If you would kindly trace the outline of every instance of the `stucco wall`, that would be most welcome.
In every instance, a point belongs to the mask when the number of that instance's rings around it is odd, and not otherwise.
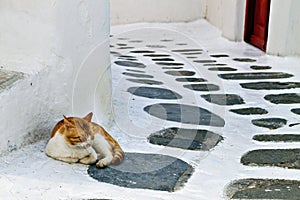
[[[47,1],[31,0],[24,1],[14,0],[1,0],[0,5],[0,64],[4,69],[25,72],[25,78],[15,84],[15,86],[6,91],[0,93],[0,131],[0,153],[8,149],[15,148],[45,136],[49,136],[50,131],[63,114],[70,115],[82,116],[89,112],[94,111],[96,120],[102,124],[106,125],[110,122],[111,100],[109,41],[109,0],[51,0]]]
[[[227,38],[234,41],[239,41],[243,40],[244,24],[245,9],[246,5],[246,0],[207,0],[207,10],[206,17],[209,22],[220,29],[222,31],[222,35]]]
[[[299,10],[300,6],[300,1],[296,0],[289,0],[285,1],[277,0],[272,0],[271,2],[269,24],[269,32],[267,46],[266,50],[268,54],[281,55],[279,56],[295,55],[299,56],[300,54],[300,31],[300,14]],[[207,0],[207,10],[206,17],[209,22],[217,27],[222,31],[222,35],[227,38],[234,41],[243,41],[244,26],[245,14],[246,0]]]
[[[119,24],[124,24],[138,22],[167,22],[190,21],[194,20],[205,17],[205,10],[206,0],[111,0],[111,21],[112,25]]]
[[[267,47],[267,53],[277,55],[283,56],[288,55],[296,55],[300,56],[300,14],[299,10],[300,6],[300,0],[288,0],[284,1],[278,0],[272,0],[271,3],[270,13],[269,28],[269,33]]]

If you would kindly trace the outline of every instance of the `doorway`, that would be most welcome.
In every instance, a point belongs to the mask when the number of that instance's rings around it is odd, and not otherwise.
[[[269,15],[270,11],[270,1],[272,0],[247,0],[246,9],[245,23],[245,27],[244,38],[245,42],[249,43],[255,46],[264,51],[266,50],[268,34]]]

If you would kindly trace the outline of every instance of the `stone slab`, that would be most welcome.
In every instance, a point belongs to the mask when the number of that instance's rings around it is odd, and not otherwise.
[[[218,61],[215,60],[195,60],[192,62],[200,63],[204,63],[202,64],[207,63],[214,63]]]
[[[295,108],[290,110],[292,111],[290,112],[293,112],[295,114],[300,115],[300,108]]]
[[[281,199],[290,200],[298,200],[300,196],[300,181],[295,180],[273,179],[242,179],[240,180],[236,180],[228,185],[225,192],[228,199],[242,199],[246,200],[251,199],[260,199],[277,200]]]
[[[276,94],[266,95],[264,98],[272,103],[277,104],[299,104],[300,102],[300,93],[285,93],[283,94]]]
[[[155,117],[165,120],[173,121],[181,123],[191,124],[202,125],[211,126],[222,127],[226,124],[225,123],[224,119],[217,115],[205,109],[200,107],[182,104],[162,103],[161,104],[157,104],[146,106],[144,109],[144,111]]]
[[[151,85],[161,85],[164,83],[162,82],[149,79],[126,79],[126,80],[137,83]]]
[[[134,56],[126,55],[123,55],[119,56],[119,58],[137,58]]]
[[[235,58],[232,60],[239,62],[256,62],[256,60],[255,59],[247,58]]]
[[[245,165],[256,166],[273,166],[287,168],[296,169],[300,169],[300,149],[257,149],[259,150],[254,150],[249,152],[242,156],[241,161],[241,163]]]
[[[300,142],[300,134],[261,134],[259,135],[255,135],[253,138],[253,140],[264,142]]]
[[[175,62],[156,62],[157,65],[170,66],[183,66],[184,64],[183,63]]]
[[[268,114],[268,111],[262,108],[256,107],[252,107],[248,108],[234,109],[229,110],[232,112],[240,115],[259,115]]]
[[[93,178],[99,181],[123,187],[166,191],[170,192],[174,192],[183,187],[192,174],[194,170],[192,166],[181,160],[176,158],[164,155],[156,154],[129,153],[125,153],[125,159],[121,165],[115,166],[110,166],[103,169],[98,169],[95,165],[91,165],[88,170],[88,174]]]
[[[182,87],[187,88],[194,91],[218,91],[220,89],[219,86],[218,86],[214,84],[188,84],[190,85],[185,85]]]
[[[205,82],[208,80],[201,78],[176,78],[176,81],[181,82]]]
[[[110,55],[111,54],[115,56],[121,56],[122,54],[118,52],[114,51],[110,51]]]
[[[151,48],[165,48],[167,47],[162,45],[158,45],[152,44],[154,45],[146,45],[146,47]]]
[[[176,45],[181,46],[185,46],[189,44],[185,43],[177,43]]]
[[[181,99],[182,97],[181,95],[175,92],[168,89],[163,88],[147,87],[130,87],[127,91],[134,95],[148,98],[153,99]]]
[[[123,49],[134,49],[136,47],[123,46],[125,47],[121,47],[117,48],[122,50]]]
[[[182,53],[190,52],[194,52],[203,51],[203,49],[178,49],[174,50],[171,51],[175,52]]]
[[[175,40],[172,39],[164,39],[159,41],[163,42],[171,42]]]
[[[208,70],[213,71],[237,71],[237,69],[230,67],[210,67],[212,68],[208,68]]]
[[[129,52],[132,52],[130,53],[143,54],[150,54],[155,53],[155,51],[149,50],[134,50]]]
[[[141,68],[146,68],[146,66],[142,63],[135,62],[129,61],[115,61],[114,63],[120,66],[128,67]]]
[[[180,71],[166,71],[165,73],[169,75],[176,76],[191,76],[195,75],[195,72],[191,71],[182,70]]]
[[[126,71],[131,72],[140,73],[145,74],[147,72],[144,71],[131,69],[126,69]]]
[[[172,58],[155,58],[151,59],[154,61],[158,61],[165,62],[176,61]]]
[[[128,40],[129,40],[129,38],[125,38],[121,37],[122,38],[116,38],[119,40],[123,40],[121,41]]]
[[[288,125],[290,126],[288,127],[292,127],[300,125],[300,123],[293,123]]]
[[[145,54],[142,56],[149,57],[169,57],[172,55],[166,54]]]
[[[202,150],[206,151],[210,150],[216,146],[219,142],[223,140],[223,137],[217,134],[207,130],[195,129],[190,129],[176,128],[172,127],[174,128],[169,128],[161,130],[152,134],[148,137],[148,141],[152,144],[178,148],[192,150]]]
[[[221,105],[235,105],[244,104],[244,100],[239,96],[235,94],[211,94],[207,95],[201,95],[201,97],[205,99],[207,101],[214,104]]]
[[[142,43],[144,41],[142,40],[130,40],[129,43]]]
[[[134,58],[117,58],[119,59],[129,61],[138,61],[138,59]]]
[[[145,74],[132,73],[128,72],[124,72],[121,74],[128,76],[138,78],[154,78],[154,76]]]
[[[254,70],[267,70],[273,68],[269,66],[262,66],[254,65],[249,67]]]
[[[163,68],[161,69],[172,70],[175,69],[173,70],[183,69],[183,67],[162,67]]]
[[[252,82],[250,83],[242,83],[240,84],[243,88],[257,90],[278,90],[287,89],[300,88],[300,82]]]
[[[118,57],[121,58],[135,58],[136,60],[136,57],[134,56],[125,55],[122,55]]]
[[[216,58],[220,58],[229,57],[229,55],[225,54],[214,54],[209,56]]]
[[[128,61],[139,61],[135,58],[117,58],[120,59]]]
[[[280,118],[266,118],[262,119],[256,119],[252,120],[252,123],[257,126],[271,129],[271,130],[280,128],[286,125],[287,124],[287,120]]]
[[[183,55],[188,55],[186,56],[191,55],[201,55],[203,53],[201,52],[189,52],[187,53],[180,53]]]
[[[287,78],[293,77],[293,75],[291,74],[280,72],[255,72],[253,73],[235,73],[219,74],[218,76],[224,79],[229,80],[253,80],[270,79]]]
[[[203,66],[213,67],[217,67],[220,66],[218,67],[223,66],[227,66],[227,64],[223,63],[205,63],[207,64],[203,64]]]

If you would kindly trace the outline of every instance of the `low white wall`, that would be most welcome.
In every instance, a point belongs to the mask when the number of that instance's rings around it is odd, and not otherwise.
[[[95,112],[98,121],[105,125],[110,122],[111,100],[109,41],[109,0],[51,0],[47,1],[31,0],[24,1],[16,0],[0,0],[0,65],[9,70],[20,71],[26,73],[25,79],[18,82],[10,89],[0,94],[0,131],[0,153],[8,149],[16,148],[23,144],[26,144],[42,137],[48,136],[56,121],[62,118],[62,114],[82,116],[91,111]]]
[[[269,33],[267,47],[267,53],[277,55],[283,56],[290,55],[296,55],[300,56],[300,14],[299,10],[300,6],[300,0],[287,0],[283,1],[279,0],[272,0],[271,3],[270,13],[269,28]]]
[[[212,24],[217,27],[222,31],[222,35],[227,38],[234,41],[239,41],[243,40],[244,26],[244,18],[245,14],[246,0],[207,0],[207,8],[206,19]]]
[[[111,0],[111,25],[119,24],[123,24],[139,22],[175,22],[190,21],[202,18],[205,16],[206,0]]]

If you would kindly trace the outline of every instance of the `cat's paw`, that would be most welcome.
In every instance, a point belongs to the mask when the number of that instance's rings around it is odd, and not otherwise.
[[[103,168],[109,165],[109,161],[108,163],[105,159],[101,159],[103,160],[99,160],[96,164],[96,167],[101,168]]]

